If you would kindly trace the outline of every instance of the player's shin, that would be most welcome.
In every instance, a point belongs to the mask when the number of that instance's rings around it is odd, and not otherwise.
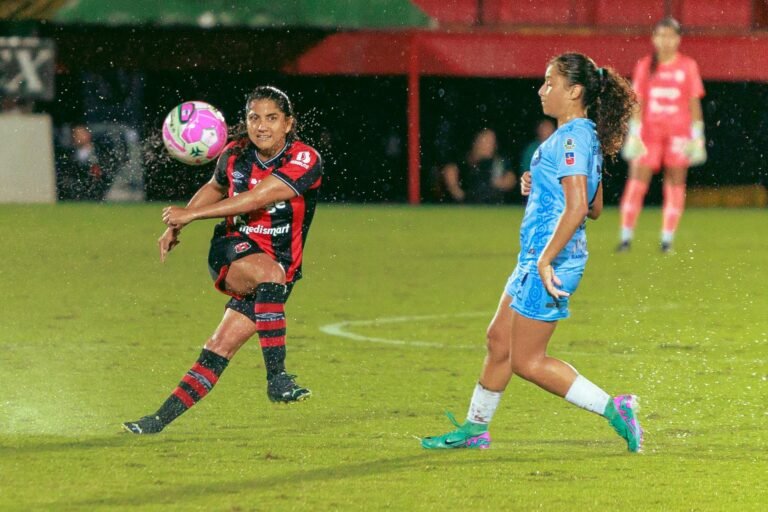
[[[477,383],[474,390],[467,415],[467,423],[465,423],[466,428],[474,433],[479,433],[486,430],[493,417],[502,397],[503,391],[498,392],[487,389],[481,384]]]
[[[197,361],[186,374],[171,395],[155,414],[166,425],[175,419],[205,397],[213,388],[230,361],[224,357],[206,349],[203,349]]]
[[[256,288],[255,297],[255,323],[265,363],[268,381],[285,370],[286,348],[285,344],[286,334],[286,321],[284,307],[286,295],[286,286],[278,283],[262,283]]]
[[[631,178],[627,182],[620,204],[622,235],[622,242],[627,242],[631,240],[636,223],[643,206],[644,199],[648,189],[648,184],[640,180]]]
[[[204,348],[197,361],[185,375],[169,397],[153,415],[146,416],[138,420],[124,423],[124,429],[135,434],[151,434],[160,432],[170,423],[203,398],[210,392],[229,363],[228,359]]]
[[[686,190],[686,184],[665,184],[663,188],[664,199],[663,206],[662,244],[672,244],[681,216],[684,210]]]
[[[611,397],[602,389],[581,375],[579,373],[564,397],[567,401],[579,407],[598,414],[603,415]]]

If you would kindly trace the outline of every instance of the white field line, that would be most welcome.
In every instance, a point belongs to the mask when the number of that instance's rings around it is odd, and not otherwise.
[[[347,327],[364,326],[371,326],[383,324],[430,321],[429,320],[486,316],[491,317],[493,312],[476,312],[472,313],[450,314],[411,316],[385,317],[368,320],[345,321],[321,326],[319,331],[333,336],[366,342],[402,346],[408,346],[438,348],[454,348],[469,349],[478,348],[479,345],[464,345],[448,344],[432,341],[406,340],[367,336],[348,331]]]

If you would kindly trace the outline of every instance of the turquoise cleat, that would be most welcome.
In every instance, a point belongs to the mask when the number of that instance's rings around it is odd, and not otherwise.
[[[474,423],[467,421],[463,424],[458,423],[452,413],[446,412],[447,416],[454,425],[459,428],[442,435],[422,438],[421,443],[422,447],[426,449],[445,449],[462,448],[489,449],[491,440],[490,435],[487,429],[487,425]]]
[[[628,451],[636,453],[642,451],[643,441],[643,431],[637,418],[637,412],[639,409],[639,399],[634,395],[619,395],[610,400],[606,408],[604,415],[614,429],[621,437],[627,441]]]

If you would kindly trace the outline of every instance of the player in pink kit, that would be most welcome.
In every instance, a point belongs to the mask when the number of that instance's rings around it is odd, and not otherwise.
[[[660,249],[665,253],[671,250],[675,232],[684,208],[687,171],[690,166],[702,165],[706,160],[706,154],[701,99],[704,95],[704,89],[696,61],[678,52],[681,39],[681,27],[675,19],[668,17],[658,22],[653,31],[652,40],[656,53],[643,58],[636,64],[633,75],[633,85],[639,105],[630,124],[629,132],[622,150],[622,157],[630,163],[629,177],[620,203],[621,219],[621,242],[617,249],[621,252],[629,250],[636,225],[652,176],[663,167],[663,223]]]

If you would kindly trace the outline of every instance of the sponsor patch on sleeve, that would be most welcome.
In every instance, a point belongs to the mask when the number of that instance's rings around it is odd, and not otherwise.
[[[306,163],[302,161],[294,159],[289,162],[290,164],[297,165],[303,168],[308,170],[309,169],[309,165]]]
[[[569,151],[565,153],[565,161],[566,165],[571,166],[575,164],[575,153],[571,151]]]

